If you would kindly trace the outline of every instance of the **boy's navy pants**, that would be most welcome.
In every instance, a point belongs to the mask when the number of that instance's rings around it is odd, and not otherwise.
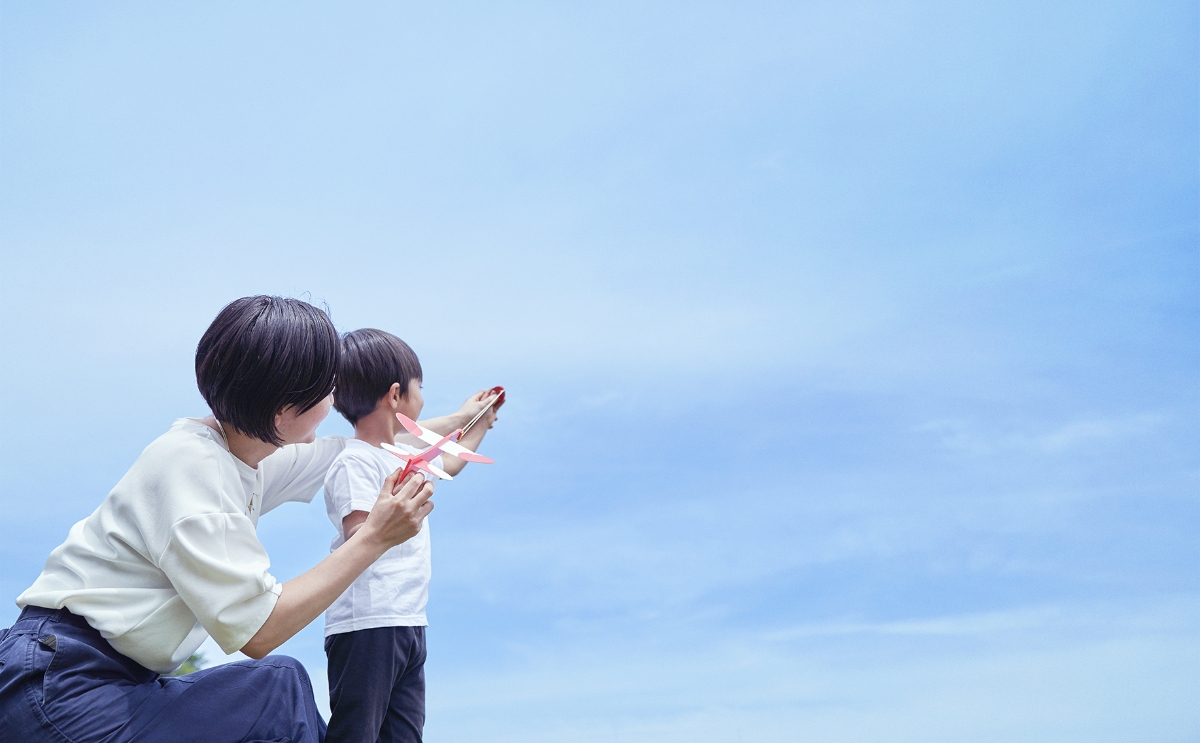
[[[53,610],[27,606],[13,627],[0,633],[0,739],[25,743],[158,743],[211,743],[262,742],[321,743],[326,727],[317,710],[309,678],[299,661],[283,656],[226,664],[180,677],[162,677],[114,650],[86,621],[65,609]]]
[[[425,692],[424,665],[426,657],[425,626],[374,628],[330,635],[324,642],[327,656],[331,714],[326,743],[420,743],[425,717]]]

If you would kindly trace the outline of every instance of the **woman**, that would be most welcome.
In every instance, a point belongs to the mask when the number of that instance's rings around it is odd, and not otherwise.
[[[82,743],[135,741],[322,741],[325,733],[307,674],[297,660],[268,654],[312,621],[384,552],[414,536],[433,507],[431,486],[419,478],[389,479],[362,529],[309,572],[280,585],[268,571],[269,559],[254,531],[259,516],[287,500],[310,501],[344,442],[339,438],[316,439],[316,428],[329,411],[339,348],[338,335],[324,312],[300,300],[258,296],[237,300],[222,310],[197,345],[197,385],[214,414],[205,419],[181,419],[147,448],[96,511],[72,527],[66,541],[52,552],[40,577],[17,600],[23,612],[12,628],[0,633],[0,727],[6,740]],[[254,660],[220,666],[177,678],[159,676],[177,668],[210,635],[228,653],[240,650]],[[470,400],[455,416],[421,424],[438,430],[472,413]]]

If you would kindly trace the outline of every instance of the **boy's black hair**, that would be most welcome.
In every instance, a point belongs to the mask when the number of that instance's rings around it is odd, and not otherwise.
[[[279,446],[283,443],[275,424],[275,416],[286,407],[293,406],[300,412],[309,410],[330,394],[334,386],[340,350],[337,332],[325,312],[302,300],[260,295],[235,300],[222,309],[202,337],[197,347],[195,365],[199,390],[218,420],[249,436]]]
[[[423,374],[419,360],[411,348],[400,338],[381,330],[366,328],[349,332],[343,336],[341,354],[338,369],[338,381],[334,396],[334,407],[352,424],[374,411],[378,402],[395,383],[399,383],[401,395],[407,396],[411,379],[422,380]]]

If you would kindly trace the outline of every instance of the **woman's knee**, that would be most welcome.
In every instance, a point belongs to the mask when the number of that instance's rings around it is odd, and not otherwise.
[[[217,666],[191,674],[196,687],[203,687],[205,694],[213,694],[223,698],[225,704],[237,707],[258,708],[280,708],[307,709],[315,704],[310,677],[302,663],[294,658],[281,655],[272,655],[259,660],[248,660]]]
[[[305,687],[311,689],[311,680],[303,664],[297,659],[283,655],[271,655],[258,660],[249,659],[215,666],[198,671],[181,678],[209,684],[237,683],[236,678],[255,678],[254,686],[260,689],[273,688],[277,690],[291,686]]]
[[[308,671],[300,661],[288,655],[268,655],[268,657],[253,662],[256,663],[273,666],[277,669],[284,669],[291,671],[304,680],[307,685],[312,683],[308,677]]]
[[[269,655],[259,660],[243,661],[242,663],[269,674],[277,679],[277,683],[286,683],[293,678],[306,688],[311,688],[311,681],[307,670],[300,661],[292,657],[284,655]]]
[[[307,671],[300,661],[290,656],[282,655],[268,655],[260,660],[251,662],[283,668],[290,668],[307,677]]]

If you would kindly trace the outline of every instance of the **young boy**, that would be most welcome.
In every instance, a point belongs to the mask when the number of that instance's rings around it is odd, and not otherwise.
[[[426,520],[416,537],[388,551],[327,609],[325,629],[331,712],[326,743],[421,741],[424,719],[425,610],[430,576],[429,526]],[[423,374],[417,356],[403,340],[381,330],[361,329],[343,336],[333,406],[355,426],[355,434],[329,469],[324,483],[328,515],[338,532],[330,548],[337,549],[365,522],[386,477],[404,462],[380,447],[382,443],[394,443],[413,453],[420,451],[402,442],[421,442],[405,433],[395,413],[416,420],[424,404],[420,389]],[[421,424],[444,435],[463,425],[491,399],[486,390],[472,397],[457,414]],[[474,451],[495,420],[496,404],[458,442]],[[467,463],[446,453],[433,462],[451,476],[457,475]]]

